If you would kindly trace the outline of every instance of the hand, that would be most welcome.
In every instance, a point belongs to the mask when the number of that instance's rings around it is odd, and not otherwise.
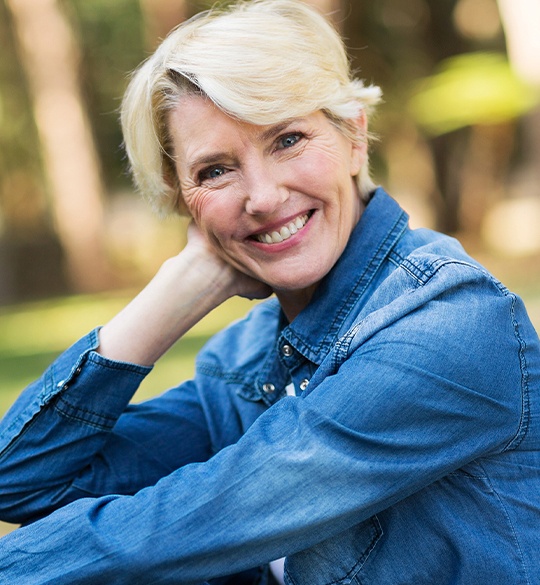
[[[237,295],[252,299],[268,297],[272,291],[269,286],[243,274],[221,259],[194,224],[190,224],[188,231],[188,244],[179,254],[165,261],[158,272],[143,290],[117,315],[101,329],[99,353],[112,359],[144,365],[153,365],[177,340],[203,317],[230,297]]]
[[[192,261],[200,262],[202,266],[212,267],[219,275],[219,285],[228,291],[228,296],[239,296],[253,300],[266,298],[271,295],[273,291],[270,286],[247,275],[234,268],[219,256],[211,245],[202,234],[194,222],[191,222],[188,228],[188,243],[180,255],[184,254],[194,254],[196,259]]]

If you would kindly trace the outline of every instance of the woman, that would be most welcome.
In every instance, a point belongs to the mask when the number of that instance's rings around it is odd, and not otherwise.
[[[468,256],[455,240],[427,230],[409,230],[406,213],[369,179],[366,119],[380,92],[351,79],[342,42],[325,20],[296,0],[261,0],[202,15],[176,29],[133,77],[124,101],[122,122],[136,184],[162,209],[187,212],[193,220],[186,249],[166,262],[149,285],[118,316],[68,349],[19,399],[1,425],[1,505],[4,520],[30,524],[1,540],[0,583],[42,584],[231,583],[268,583],[267,563],[286,556],[284,581],[296,585],[339,583],[469,585],[540,583],[540,403],[540,343],[520,300]],[[276,294],[211,340],[198,357],[195,378],[144,404],[127,406],[131,397],[156,360],[203,315],[233,295],[261,298]]]

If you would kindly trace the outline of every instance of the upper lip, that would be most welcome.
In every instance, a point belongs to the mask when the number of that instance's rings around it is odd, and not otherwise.
[[[268,223],[263,226],[259,227],[256,231],[251,232],[248,237],[254,237],[263,234],[270,233],[274,231],[277,231],[284,226],[293,221],[297,218],[307,214],[310,214],[312,210],[308,208],[307,210],[303,210],[293,214]]]

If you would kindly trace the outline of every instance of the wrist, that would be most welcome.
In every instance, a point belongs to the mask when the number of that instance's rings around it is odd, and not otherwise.
[[[168,259],[161,266],[155,278],[172,284],[177,291],[181,286],[183,295],[191,296],[198,299],[205,297],[210,303],[215,302],[215,307],[236,294],[235,290],[237,278],[235,270],[216,256],[208,254],[205,250],[193,249],[188,246],[178,255]]]
[[[100,354],[113,359],[145,365],[152,365],[178,339],[202,318],[232,295],[230,270],[227,265],[194,250],[185,249],[182,253],[165,261],[149,284],[115,317],[100,330]]]

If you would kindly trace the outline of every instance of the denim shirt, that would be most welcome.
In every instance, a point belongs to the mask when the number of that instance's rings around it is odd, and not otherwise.
[[[317,289],[309,306],[289,325],[273,299],[258,305],[247,316],[212,338],[198,356],[195,378],[143,404],[127,404],[149,368],[111,361],[94,352],[99,340],[95,331],[72,346],[16,402],[0,426],[0,518],[27,525],[0,540],[0,584],[188,584],[244,572],[229,583],[265,583],[265,572],[245,571],[286,555],[285,582],[289,585],[493,585],[540,585],[540,342],[521,301],[469,257],[455,240],[431,231],[409,229],[406,215],[382,189],[376,190],[339,261]]]

